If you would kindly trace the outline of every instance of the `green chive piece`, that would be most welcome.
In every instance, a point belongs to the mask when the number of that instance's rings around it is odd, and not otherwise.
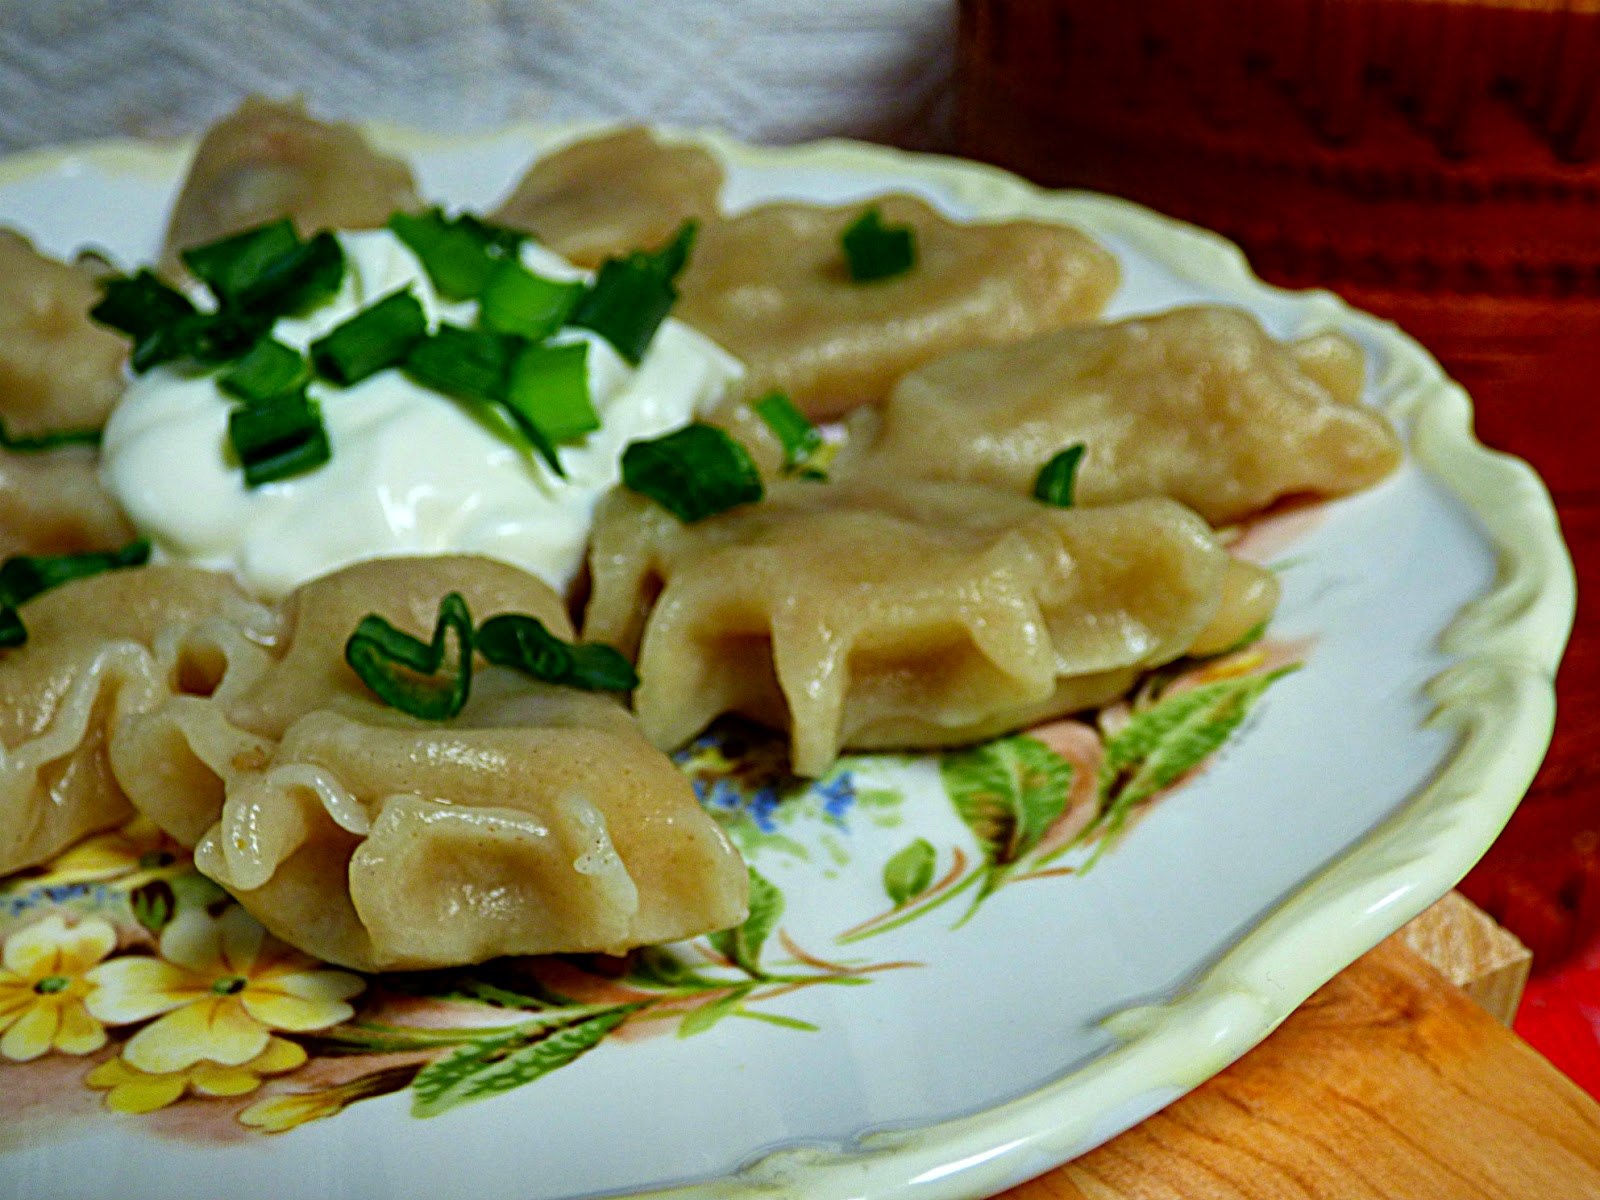
[[[309,367],[301,353],[269,337],[256,343],[234,366],[219,377],[218,384],[221,390],[249,404],[264,403],[286,393],[301,391],[310,380]]]
[[[588,380],[587,360],[588,344],[581,342],[555,345],[529,345],[518,354],[512,365],[506,400],[507,406],[535,426],[552,444],[572,440],[599,429],[601,421],[592,404]]]
[[[422,306],[408,288],[393,292],[365,308],[313,343],[310,348],[311,359],[320,375],[340,385],[350,386],[381,370],[399,365],[427,334],[427,320]]]
[[[251,488],[303,474],[326,463],[332,454],[318,405],[303,392],[280,395],[265,403],[245,406],[230,413],[228,422],[229,440],[243,468],[246,487]]]
[[[517,334],[537,342],[547,338],[563,325],[586,287],[579,281],[562,282],[541,277],[514,260],[504,260],[496,266],[479,295],[479,320],[484,327],[500,333]]]
[[[137,374],[178,356],[182,349],[172,334],[173,325],[197,314],[188,298],[162,281],[151,270],[143,269],[134,275],[110,277],[103,282],[103,298],[88,313],[93,320],[130,337],[134,343],[130,358],[130,366]]]
[[[477,649],[488,662],[516,669],[540,681],[592,691],[630,691],[638,685],[638,677],[629,661],[613,647],[597,643],[568,643],[550,632],[542,622],[530,616],[519,614],[502,614],[485,621],[476,632],[474,640]]]
[[[842,233],[841,241],[851,279],[859,283],[888,279],[906,273],[916,264],[916,245],[914,229],[907,225],[890,226],[883,223],[881,209],[872,205]]]
[[[415,344],[402,366],[411,379],[464,403],[487,419],[498,431],[510,433],[517,442],[535,450],[559,477],[566,477],[553,444],[529,415],[508,402],[512,364],[527,343],[521,338],[485,330],[473,330],[444,324],[432,335]]]
[[[686,263],[699,226],[693,221],[686,221],[667,245],[654,252],[637,252],[604,261],[591,285],[578,301],[567,321],[571,325],[587,328],[605,338],[630,365],[638,366],[661,323],[666,319],[678,296],[674,282]]]
[[[266,271],[283,256],[296,250],[302,243],[290,220],[283,218],[210,243],[183,251],[180,257],[193,275],[206,284],[223,304],[235,302],[256,285]]]
[[[16,609],[38,595],[72,580],[114,570],[144,565],[150,557],[150,542],[140,539],[115,550],[47,556],[13,556],[0,565],[0,647],[13,647],[26,643],[26,630]]]
[[[1037,477],[1033,493],[1035,498],[1045,503],[1064,508],[1072,507],[1074,503],[1075,476],[1085,451],[1084,443],[1076,443],[1052,457],[1040,471]]]
[[[243,309],[267,314],[272,318],[303,313],[330,299],[338,290],[344,276],[345,264],[343,252],[336,238],[329,231],[322,231],[263,264],[237,293],[227,299]]]
[[[693,523],[742,504],[759,501],[765,492],[758,472],[745,449],[725,432],[710,425],[696,423],[657,439],[632,443],[623,451],[622,478],[627,487],[658,502],[685,523]]]
[[[473,634],[471,617],[462,595],[452,592],[441,599],[431,640],[428,644],[399,630],[374,613],[363,618],[347,642],[344,657],[360,679],[384,703],[417,718],[440,721],[458,715],[466,703],[471,684]],[[443,670],[447,656],[454,662],[453,669]]]
[[[272,314],[257,310],[225,308],[213,313],[198,313],[179,319],[165,331],[179,358],[186,357],[198,363],[212,365],[242,358],[268,333],[273,322]]]
[[[70,445],[83,445],[96,446],[100,444],[102,433],[97,429],[62,430],[36,435],[12,435],[7,429],[4,422],[0,419],[0,448],[17,453],[39,453]]]
[[[783,390],[773,390],[753,403],[753,409],[779,440],[784,449],[786,470],[794,470],[801,467],[816,454],[823,443],[822,435],[799,410]]]
[[[434,286],[441,296],[456,301],[473,299],[480,294],[501,262],[514,258],[525,235],[487,223],[465,214],[452,220],[436,207],[419,214],[396,212],[386,226],[417,255]]]

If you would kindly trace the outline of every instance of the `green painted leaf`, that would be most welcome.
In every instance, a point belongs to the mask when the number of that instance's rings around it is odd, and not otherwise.
[[[166,880],[151,880],[130,891],[128,898],[131,911],[139,924],[153,934],[159,935],[171,920],[176,911],[177,901],[172,887]]]
[[[631,957],[626,981],[634,986],[651,987],[683,992],[709,990],[727,987],[727,981],[697,972],[690,963],[667,947],[643,947]]]
[[[681,1020],[677,1032],[679,1038],[688,1038],[709,1030],[723,1019],[735,1013],[753,985],[746,985],[688,1011]]]
[[[1108,838],[1123,825],[1132,809],[1213,755],[1242,723],[1258,698],[1278,679],[1298,668],[1293,665],[1269,672],[1219,681],[1180,693],[1136,714],[1125,728],[1107,741],[1099,779],[1101,814],[1098,822]]]
[[[783,893],[751,867],[749,872],[750,910],[746,921],[736,928],[712,934],[710,940],[714,948],[728,958],[747,974],[755,978],[762,978],[764,973],[760,965],[760,955],[766,940],[776,928],[784,910]]]
[[[413,1084],[413,1116],[433,1117],[458,1106],[519,1088],[573,1062],[599,1043],[642,1005],[617,1005],[575,1022],[553,1026],[545,1022],[532,1022],[509,1033],[483,1039],[463,1047],[422,1069]]]
[[[899,906],[924,893],[932,883],[936,864],[936,852],[931,843],[924,838],[919,837],[892,856],[885,865],[883,873],[884,888],[892,903]]]
[[[1068,761],[1032,736],[1017,735],[942,757],[940,766],[943,785],[956,810],[975,835],[990,868],[1010,867],[1034,849],[1066,808],[1074,769]]]

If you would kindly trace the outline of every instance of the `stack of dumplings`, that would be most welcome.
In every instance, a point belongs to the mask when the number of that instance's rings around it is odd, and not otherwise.
[[[913,267],[864,283],[846,271],[839,239],[865,207],[780,203],[724,215],[721,164],[711,151],[630,129],[577,142],[535,162],[492,215],[585,266],[668,243],[687,220],[699,227],[673,312],[736,354],[747,367],[741,395],[707,419],[747,444],[766,482],[764,498],[687,524],[656,501],[620,487],[601,503],[592,532],[584,604],[499,561],[465,555],[364,561],[308,583],[274,606],[257,601],[221,574],[171,565],[118,570],[68,582],[20,605],[27,643],[0,651],[0,875],[44,863],[77,840],[141,814],[194,853],[194,863],[279,938],[330,963],[362,971],[425,969],[552,952],[621,952],[735,926],[748,915],[747,869],[667,755],[728,713],[783,731],[795,774],[821,777],[844,751],[958,747],[1117,700],[1154,667],[1227,650],[1265,625],[1279,600],[1273,574],[1229,555],[1218,530],[1298,497],[1335,497],[1376,484],[1401,462],[1401,444],[1382,416],[1361,404],[1361,351],[1338,333],[1279,343],[1250,314],[1210,305],[1102,323],[1118,279],[1117,259],[1078,230],[1055,222],[956,223],[909,195],[872,200],[882,221],[915,237]],[[407,166],[372,149],[354,128],[315,121],[300,106],[252,99],[206,134],[171,218],[163,263],[175,278],[180,250],[286,216],[302,229],[373,227],[422,204]],[[384,705],[345,661],[346,640],[369,614],[424,642],[450,592],[480,621],[505,612],[538,618],[554,636],[608,643],[637,664],[633,703],[478,662],[466,706],[448,720],[423,720]],[[88,320],[98,292],[91,268],[51,261],[18,235],[0,233],[0,413],[12,435],[101,425],[122,389],[125,342]],[[98,484],[91,445],[0,450],[0,544],[8,556],[119,548],[137,534]],[[837,459],[803,478],[753,403],[774,388],[816,422],[845,417]],[[1070,500],[1035,499],[1040,467],[1070,446],[1083,447]]]

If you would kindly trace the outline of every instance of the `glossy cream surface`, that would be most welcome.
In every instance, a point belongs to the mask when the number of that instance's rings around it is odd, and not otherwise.
[[[587,340],[591,395],[603,428],[557,450],[567,478],[479,422],[462,406],[389,368],[347,389],[316,381],[310,391],[320,404],[333,453],[329,464],[297,477],[248,490],[227,442],[227,419],[234,402],[217,388],[217,375],[162,365],[135,379],[106,427],[102,472],[108,487],[163,559],[232,572],[250,591],[269,598],[358,559],[406,554],[479,553],[525,568],[561,591],[570,585],[582,561],[595,503],[619,478],[621,453],[629,442],[668,432],[717,402],[743,369],[735,359],[689,327],[668,319],[635,370],[596,334],[564,329],[556,340]],[[278,321],[275,338],[302,349],[363,307],[407,285],[421,302],[430,322],[473,323],[475,305],[441,301],[412,251],[386,231],[340,234],[347,270],[337,297],[303,318]],[[521,251],[524,265],[547,278],[577,279],[582,272],[531,242]]]

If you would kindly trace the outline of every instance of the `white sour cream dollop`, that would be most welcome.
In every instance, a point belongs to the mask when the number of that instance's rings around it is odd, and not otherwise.
[[[299,477],[248,489],[227,445],[227,418],[236,403],[219,390],[216,371],[201,374],[164,365],[135,379],[105,427],[102,463],[106,484],[161,558],[234,573],[245,587],[265,598],[277,598],[301,583],[359,559],[406,554],[479,553],[520,566],[564,592],[581,567],[595,505],[620,478],[620,455],[628,443],[669,432],[715,404],[743,372],[739,362],[697,331],[670,319],[659,328],[639,368],[632,368],[600,337],[578,329],[562,330],[555,341],[586,340],[591,398],[603,424],[599,430],[557,449],[567,478],[559,479],[541,460],[490,432],[455,401],[412,382],[396,369],[381,371],[349,389],[313,382],[331,445],[331,462]],[[278,321],[272,336],[300,350],[371,302],[409,284],[434,328],[442,320],[470,326],[476,306],[441,301],[414,253],[387,231],[339,234],[347,269],[338,295],[305,318]],[[530,242],[522,249],[522,263],[543,277],[568,280],[585,276],[560,257]]]

